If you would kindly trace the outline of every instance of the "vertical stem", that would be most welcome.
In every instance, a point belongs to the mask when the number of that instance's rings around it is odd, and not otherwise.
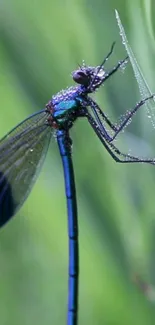
[[[71,150],[71,140],[68,131],[62,130],[57,130],[57,140],[61,157],[62,159],[64,175],[65,185],[65,189],[67,202],[68,222],[69,249],[69,267],[68,290],[68,314],[67,325],[78,325],[78,287],[79,265],[79,258],[78,235],[78,224],[77,207],[76,194],[74,174],[72,159]]]

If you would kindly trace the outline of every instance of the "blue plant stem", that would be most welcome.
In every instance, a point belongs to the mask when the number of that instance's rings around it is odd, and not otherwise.
[[[68,131],[62,130],[57,130],[57,140],[61,157],[62,159],[64,173],[65,185],[65,189],[67,202],[68,222],[69,249],[69,268],[68,291],[68,314],[67,325],[77,325],[78,321],[78,287],[79,265],[79,258],[78,235],[78,224],[77,207],[76,194],[74,174],[72,159],[71,146],[72,141],[70,139]]]

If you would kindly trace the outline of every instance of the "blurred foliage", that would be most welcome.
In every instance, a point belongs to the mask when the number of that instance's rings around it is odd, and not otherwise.
[[[73,140],[73,157],[76,177],[79,212],[80,244],[80,283],[79,306],[79,324],[105,325],[146,325],[155,324],[155,303],[146,297],[138,281],[133,281],[137,275],[149,284],[155,285],[155,167],[146,165],[126,165],[116,164],[107,153],[87,123],[81,120],[76,124],[71,132]],[[30,114],[44,107],[53,94],[73,83],[71,73],[83,59],[90,65],[98,65],[108,52],[113,41],[117,41],[114,53],[107,64],[109,68],[126,56],[119,34],[114,12],[115,7],[119,13],[130,42],[138,61],[151,88],[155,92],[154,78],[155,62],[154,22],[155,2],[148,0],[111,0],[107,1],[95,0],[43,0],[24,1],[14,0],[0,0],[0,137]],[[17,216],[1,230],[0,245],[0,325],[36,325],[66,324],[68,247],[66,206],[61,162],[55,140],[52,140],[49,152],[42,172],[32,192]],[[130,65],[123,72],[117,72],[94,97],[103,109],[115,121],[139,100],[140,96]],[[143,108],[117,143],[124,151],[155,156],[154,140],[155,130],[148,120]]]

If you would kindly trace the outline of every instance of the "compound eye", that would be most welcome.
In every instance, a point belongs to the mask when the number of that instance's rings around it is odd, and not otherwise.
[[[73,80],[77,83],[83,85],[88,85],[89,83],[90,78],[89,77],[87,73],[81,70],[75,70],[77,71],[73,72]]]

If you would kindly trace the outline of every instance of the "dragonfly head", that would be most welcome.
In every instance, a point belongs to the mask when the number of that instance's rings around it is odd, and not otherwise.
[[[81,85],[85,86],[86,90],[90,93],[96,90],[102,82],[103,78],[104,80],[105,71],[103,67],[101,66],[93,67],[87,66],[84,64],[72,73],[73,80],[77,83]]]
[[[105,79],[106,80],[108,76],[108,75],[105,70],[104,67],[105,64],[108,59],[112,53],[115,45],[115,42],[113,42],[110,51],[103,61],[100,66],[92,67],[88,66],[87,67],[83,61],[83,66],[79,66],[79,69],[74,71],[72,75],[73,79],[75,82],[84,86],[84,91],[87,93],[92,93],[102,85]]]
[[[125,66],[128,61],[128,57],[123,60],[119,61],[117,65],[113,67],[110,71],[106,72],[104,68],[105,64],[113,52],[114,46],[115,46],[115,42],[113,42],[110,51],[104,59],[101,65],[95,67],[87,66],[86,66],[84,62],[83,62],[82,66],[78,66],[80,67],[72,73],[73,80],[77,83],[83,86],[82,91],[86,94],[95,92],[104,82],[106,80],[112,75],[120,68],[122,67],[124,69]]]

